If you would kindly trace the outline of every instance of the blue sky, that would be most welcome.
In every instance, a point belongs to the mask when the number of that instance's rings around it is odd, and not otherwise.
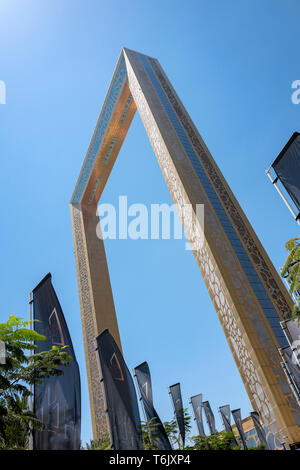
[[[300,4],[297,0],[245,0],[241,1],[201,0],[104,1],[100,0],[0,0],[0,40],[1,48],[0,79],[6,82],[8,104],[0,105],[1,191],[1,306],[0,321],[5,321],[10,313],[28,318],[28,293],[49,270],[67,319],[80,366],[82,379],[82,438],[84,442],[92,438],[69,205],[69,201],[119,55],[123,46],[151,55],[160,61],[276,267],[282,266],[286,254],[283,243],[298,234],[298,227],[265,175],[265,171],[294,131],[299,131],[300,106],[291,103],[291,83],[300,77],[300,68],[297,60]],[[167,387],[180,380],[185,406],[190,396],[201,392],[211,403],[220,424],[215,407],[228,403],[234,408],[241,407],[243,418],[249,414],[251,407],[215,312],[192,254],[184,249],[184,240],[123,240],[106,242],[108,261],[125,358],[130,369],[146,359],[152,372],[155,406],[164,421],[173,415]],[[171,203],[171,199],[139,116],[136,115],[103,195],[103,202],[115,203],[119,195],[127,195],[129,203]]]

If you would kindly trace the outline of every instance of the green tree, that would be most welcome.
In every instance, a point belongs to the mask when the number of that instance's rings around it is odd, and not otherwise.
[[[109,434],[105,434],[104,436],[98,439],[94,440],[90,440],[90,443],[86,443],[86,448],[82,447],[82,450],[111,450],[111,444]]]
[[[240,450],[240,447],[235,444],[234,437],[235,439],[234,433],[222,432],[218,432],[220,433],[215,433],[208,436],[192,436],[192,440],[194,444],[192,448],[195,450]]]
[[[257,447],[248,447],[247,451],[248,450],[265,450],[265,445],[264,443],[260,443]]]
[[[25,396],[21,398],[17,395],[15,398],[18,408],[19,412],[17,414],[9,402],[5,422],[5,444],[0,445],[0,449],[5,448],[20,450],[29,449],[29,435],[28,426],[23,417],[26,416],[26,421],[28,418],[27,414],[29,409],[29,404],[28,400]]]
[[[147,422],[143,421],[141,424],[142,430],[142,434],[144,450],[157,450],[157,437],[158,437],[156,429],[159,424],[155,422],[155,418],[153,418]],[[90,443],[86,443],[86,446],[81,448],[84,450],[111,450],[111,445],[110,438],[108,434],[99,439],[95,440],[90,440]]]
[[[147,421],[143,421],[141,424],[142,430],[142,434],[144,450],[154,450],[158,449],[157,445],[157,441],[158,437],[157,428],[160,424],[156,422],[156,417],[154,417]]]
[[[178,426],[175,415],[174,414],[174,418],[170,421],[164,422],[164,425],[166,432],[173,447],[174,448],[182,449],[185,447],[183,447],[181,438]],[[184,411],[184,418],[185,432],[186,440],[188,440],[191,428],[191,419],[192,419],[189,413],[187,408],[185,408]]]
[[[59,348],[54,345],[50,351],[31,353],[39,347],[33,342],[45,340],[45,337],[30,328],[31,322],[23,321],[15,316],[11,315],[6,323],[0,324],[0,340],[5,346],[5,360],[0,362],[0,449],[21,449],[28,448],[29,433],[32,428],[42,428],[42,424],[29,408],[29,401],[31,394],[30,387],[36,383],[41,383],[43,379],[55,375],[63,374],[59,367],[68,365],[72,358],[63,350],[67,347]]]
[[[284,265],[281,271],[281,276],[288,279],[287,280],[290,286],[290,293],[295,295],[298,300],[295,304],[292,310],[292,319],[298,319],[298,323],[300,323],[300,238],[293,238],[286,243],[285,247],[289,253],[286,260]]]

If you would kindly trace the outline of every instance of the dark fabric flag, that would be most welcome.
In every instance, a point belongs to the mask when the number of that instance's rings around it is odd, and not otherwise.
[[[281,322],[281,324],[288,340],[288,341],[291,345],[293,352],[297,359],[298,363],[300,363],[300,327],[298,324],[298,320],[290,320],[292,319]],[[289,334],[286,333],[288,332]]]
[[[289,194],[291,198],[295,204],[300,213],[300,133],[295,132],[289,140],[274,162],[271,166],[272,166],[278,178],[281,182]]]
[[[267,441],[265,432],[259,420],[259,416],[258,412],[255,411],[250,413],[251,417],[257,433],[259,439],[261,443],[265,445],[265,449],[269,451],[269,447]]]
[[[229,405],[225,405],[218,408],[224,425],[225,431],[230,433],[231,432],[232,432],[231,422],[230,415],[230,407]]]
[[[247,450],[246,435],[245,435],[242,423],[241,416],[241,410],[239,409],[237,409],[232,411],[232,415],[234,419],[235,424],[241,440],[243,447],[244,450]]]
[[[211,435],[218,432],[215,426],[215,418],[209,402],[210,401],[207,401],[203,402],[203,407],[207,422]]]
[[[80,449],[81,403],[80,374],[79,369],[68,328],[59,302],[51,281],[51,274],[49,273],[36,287],[33,291],[33,320],[39,320],[34,322],[34,329],[39,333],[46,336],[46,340],[37,343],[39,352],[51,349],[53,345],[60,347],[67,346],[66,351],[73,359],[68,366],[60,368],[64,373],[59,376],[54,376],[43,380],[42,384],[34,384],[34,411],[36,415],[43,423],[45,427],[43,430],[33,430],[33,449],[38,450],[73,450]]]
[[[292,342],[300,340],[300,327],[297,319],[295,320],[291,320],[291,319],[284,322],[286,327],[288,330],[290,334]]]
[[[202,394],[198,394],[190,398],[195,418],[197,425],[198,431],[200,436],[205,436],[202,415]]]
[[[300,368],[296,360],[296,358],[291,348],[290,347],[286,347],[281,349],[290,380],[292,381],[294,389],[298,399],[300,398]]]
[[[169,389],[173,404],[174,408],[175,415],[184,448],[185,440],[185,429],[184,414],[182,398],[181,394],[180,383],[178,383],[169,387]]]
[[[164,427],[153,405],[153,398],[151,377],[149,367],[146,361],[142,363],[134,369],[136,378],[146,417],[147,421],[152,419],[156,425],[155,430],[155,442],[158,450],[172,450],[172,447],[170,443]]]
[[[224,427],[226,432],[231,433],[233,432],[231,425],[231,418],[230,409],[230,405],[226,405],[219,407],[220,414],[224,425]],[[237,442],[235,438],[233,438],[234,443],[237,445]]]
[[[142,432],[136,393],[133,380],[122,355],[114,339],[108,330],[104,330],[97,338],[98,355],[103,379],[109,423],[112,445],[114,450],[143,450]]]

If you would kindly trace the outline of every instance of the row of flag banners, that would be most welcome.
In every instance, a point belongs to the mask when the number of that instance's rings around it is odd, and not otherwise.
[[[107,329],[97,337],[97,345],[104,390],[106,401],[112,449],[119,450],[143,449],[142,433],[137,398],[132,377],[120,351],[114,339]],[[154,420],[155,424],[155,444],[158,450],[173,450],[163,425],[154,407],[152,387],[150,371],[147,362],[144,362],[134,369],[134,373],[143,407],[146,421]],[[205,436],[202,415],[202,409],[206,418],[210,433],[217,433],[214,414],[208,401],[202,401],[202,394],[197,395],[190,398],[198,430],[200,435]],[[170,394],[183,448],[185,444],[185,418],[180,383],[176,383],[168,388]],[[246,437],[243,428],[240,409],[231,411],[243,448],[247,450]],[[260,441],[268,448],[265,432],[260,423],[258,413],[252,411],[251,416]],[[230,413],[230,405],[225,405],[219,408],[226,433],[232,431]],[[234,438],[235,443],[238,447],[238,441]]]
[[[72,359],[70,366],[62,368],[63,375],[51,377],[34,386],[34,410],[37,416],[45,425],[44,430],[35,430],[33,434],[33,449],[80,449],[81,398],[79,369],[68,328],[59,302],[53,287],[50,273],[34,288],[32,297],[34,326],[37,332],[46,336],[46,340],[39,344],[39,351],[47,351],[53,346],[68,346],[67,350]],[[134,383],[120,351],[110,333],[106,330],[96,339],[99,356],[99,362],[105,391],[112,444],[114,449],[143,449],[141,426]],[[300,134],[295,132],[272,165],[277,177],[274,181],[280,180],[289,194],[299,211],[300,207],[299,169],[300,161]],[[146,420],[155,419],[158,449],[171,449],[171,445],[162,423],[154,407],[153,402],[151,379],[148,364],[144,363],[135,368],[135,376]],[[290,346],[280,349],[282,360],[282,366],[295,396],[300,401],[300,353],[293,346],[299,339],[299,327],[296,321],[288,320],[282,325]],[[191,397],[191,403],[198,429],[199,435],[205,435],[202,418],[202,409],[205,414],[210,433],[216,433],[215,418],[208,401],[202,401],[202,394]],[[169,388],[183,446],[185,441],[184,413],[180,387],[179,382]],[[243,429],[240,409],[231,411],[243,448],[247,448],[245,435]],[[229,405],[223,405],[219,410],[226,431],[232,432]],[[259,439],[268,447],[263,429],[256,412],[252,412],[251,416]]]
[[[50,272],[32,292],[34,328],[37,332],[46,336],[46,340],[39,343],[39,351],[48,350],[54,345],[61,347],[68,346],[67,351],[72,358],[70,365],[62,368],[63,375],[50,377],[34,386],[34,413],[45,425],[44,429],[33,431],[33,448],[37,450],[46,449],[80,449],[81,398],[79,369],[68,328],[59,302],[53,287]],[[109,331],[105,330],[96,339],[97,356],[106,404],[111,443],[114,450],[143,450],[142,433],[137,396],[133,379],[118,346]],[[154,407],[150,370],[146,361],[133,369],[146,421],[155,421],[155,443],[158,450],[173,450],[164,427]],[[199,434],[205,436],[202,415],[204,411],[210,434],[217,433],[214,414],[208,401],[202,401],[202,393],[191,397],[191,403]],[[180,382],[168,387],[181,439],[182,448],[185,444],[185,421]],[[230,411],[230,405],[224,405],[219,408],[225,431],[232,432],[231,419],[232,414],[243,449],[247,449],[246,436],[243,429],[240,409]],[[265,431],[261,425],[257,411],[250,413],[259,439],[268,449]]]

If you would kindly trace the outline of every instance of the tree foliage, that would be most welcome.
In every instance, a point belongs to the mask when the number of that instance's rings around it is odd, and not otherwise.
[[[160,424],[157,422],[155,417],[154,417],[147,421],[144,421],[141,423],[142,431],[143,444],[144,450],[157,450],[158,448],[157,443],[158,437],[157,428]]]
[[[265,445],[264,443],[260,443],[257,447],[248,447],[247,451],[248,450],[265,450]]]
[[[181,438],[178,426],[176,419],[175,414],[174,415],[173,420],[164,422],[164,425],[166,432],[173,447],[174,448],[182,449],[185,447],[183,447]],[[189,413],[187,408],[185,408],[184,411],[184,419],[185,431],[186,441],[188,441],[190,432],[191,430],[191,421],[192,419]]]
[[[194,444],[192,448],[195,450],[240,450],[240,447],[236,445],[234,433],[222,432],[218,432],[220,433],[215,433],[208,436],[192,436],[192,440]]]
[[[289,253],[286,260],[284,265],[281,271],[281,276],[288,279],[287,280],[290,286],[290,293],[295,294],[298,299],[297,303],[294,306],[292,312],[292,319],[298,318],[298,322],[300,322],[300,238],[293,238],[284,245]]]
[[[86,446],[81,448],[83,449],[81,450],[111,450],[111,444],[109,434],[105,434],[104,436],[98,439],[94,440],[90,440],[90,443],[86,443]]]
[[[28,447],[30,428],[41,428],[42,424],[30,409],[29,400],[32,394],[29,387],[37,383],[41,383],[43,379],[55,375],[63,374],[59,367],[68,365],[72,359],[65,350],[66,346],[59,348],[54,345],[50,351],[32,353],[39,348],[34,342],[45,340],[45,337],[30,328],[32,322],[23,321],[12,314],[6,323],[0,324],[0,340],[5,344],[5,360],[0,363],[0,449],[20,449]]]

